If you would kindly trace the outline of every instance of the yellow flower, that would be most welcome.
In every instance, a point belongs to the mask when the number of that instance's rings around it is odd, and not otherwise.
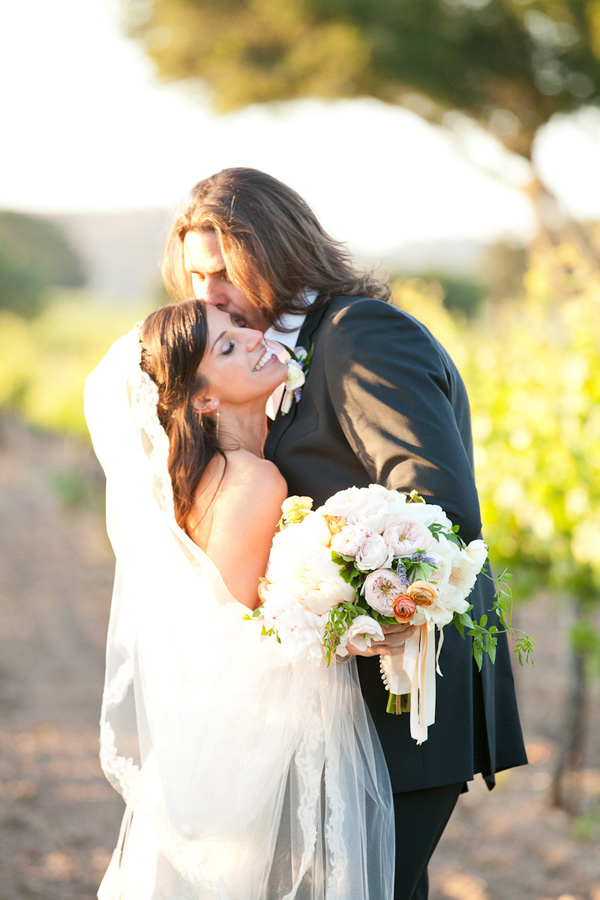
[[[313,501],[311,497],[294,495],[288,498],[283,502],[282,507],[283,520],[285,524],[301,523],[312,509]]]

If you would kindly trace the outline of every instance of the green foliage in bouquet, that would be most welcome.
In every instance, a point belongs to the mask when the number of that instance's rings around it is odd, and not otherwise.
[[[506,569],[494,580],[485,570],[480,574],[493,580],[496,590],[491,612],[496,612],[499,625],[494,624],[488,625],[489,615],[484,613],[478,621],[471,616],[472,604],[464,613],[455,613],[452,621],[463,638],[472,637],[472,653],[480,671],[483,664],[483,657],[486,653],[494,664],[496,656],[497,637],[504,632],[514,641],[514,648],[521,666],[533,661],[534,639],[523,631],[512,626],[512,595],[508,583],[513,577]],[[370,606],[360,593],[367,574],[357,569],[355,559],[332,551],[332,559],[339,566],[341,578],[356,590],[356,600],[354,604],[340,604],[331,611],[324,635],[328,663],[356,615],[369,615],[384,627],[396,624],[395,618],[385,616]],[[436,567],[429,563],[417,559],[406,569],[410,582],[420,579],[427,580]],[[442,532],[446,538],[462,548],[467,547],[458,533],[460,527],[454,524],[450,532],[437,523],[428,527],[437,540]],[[409,502],[425,502],[414,490],[409,496]]]
[[[470,614],[472,606],[466,612],[461,614],[455,613],[453,623],[457,628],[464,639],[465,635],[472,637],[472,652],[479,669],[481,671],[485,652],[489,655],[491,662],[495,663],[497,638],[499,634],[506,633],[514,642],[514,649],[517,655],[521,666],[526,662],[533,662],[534,639],[522,631],[512,627],[512,596],[507,583],[513,577],[506,569],[494,581],[496,588],[495,598],[492,609],[496,613],[500,627],[493,625],[486,627],[489,619],[488,614],[483,614],[479,621],[473,620]]]

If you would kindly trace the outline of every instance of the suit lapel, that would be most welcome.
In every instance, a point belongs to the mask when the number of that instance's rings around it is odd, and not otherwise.
[[[296,417],[298,407],[302,399],[298,402],[293,402],[290,411],[285,416],[279,411],[270,428],[265,445],[266,458],[273,459],[280,441],[282,437]],[[322,320],[328,309],[329,303],[321,309],[307,317],[300,332],[296,346],[303,347],[308,351],[314,341],[314,336]]]

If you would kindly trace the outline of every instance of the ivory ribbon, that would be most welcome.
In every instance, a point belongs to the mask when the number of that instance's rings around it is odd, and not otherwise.
[[[381,669],[384,682],[389,691],[394,694],[410,694],[411,699],[410,720],[410,733],[419,745],[427,739],[429,726],[433,725],[435,720],[436,686],[436,668],[439,673],[435,649],[435,627],[432,623],[422,625],[405,643],[399,652],[393,655],[382,655],[381,660]]]
[[[133,811],[127,806],[122,821],[117,846],[113,852],[110,863],[99,888],[97,894],[98,900],[119,900],[123,894],[125,874],[125,870],[122,864],[122,858],[125,846],[127,842],[132,821]]]

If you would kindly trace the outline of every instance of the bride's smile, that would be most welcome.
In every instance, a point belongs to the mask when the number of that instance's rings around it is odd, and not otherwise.
[[[257,372],[264,368],[267,364],[271,364],[277,360],[276,355],[267,347],[265,345],[263,351],[258,362],[254,367],[252,371]]]
[[[237,327],[233,325],[229,314],[212,306],[206,306],[208,330],[208,349],[199,366],[199,371],[207,382],[209,395],[219,401],[221,412],[229,406],[237,407],[252,401],[263,404],[276,387],[284,381],[287,375],[287,367],[266,343],[262,332],[255,329]]]

